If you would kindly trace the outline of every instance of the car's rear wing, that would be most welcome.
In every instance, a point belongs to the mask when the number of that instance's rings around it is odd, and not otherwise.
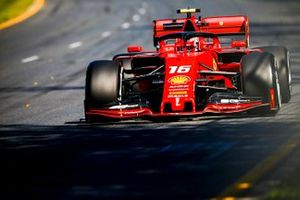
[[[187,31],[206,32],[214,34],[220,36],[230,36],[239,35],[244,36],[242,40],[238,40],[244,42],[245,42],[246,46],[250,45],[249,44],[249,22],[248,17],[244,16],[224,16],[212,17],[200,18],[202,17],[197,18],[193,16],[189,18],[169,19],[162,19],[153,21],[153,32],[154,46],[158,45],[157,44],[157,39],[162,36],[167,34],[172,33]]]
[[[216,17],[212,17],[202,18],[201,23],[205,25],[201,27],[201,32],[207,32],[212,33],[219,36],[230,36],[239,35],[244,36],[242,40],[242,41],[246,43],[246,46],[250,45],[249,44],[249,22],[248,17],[244,16],[220,16]]]

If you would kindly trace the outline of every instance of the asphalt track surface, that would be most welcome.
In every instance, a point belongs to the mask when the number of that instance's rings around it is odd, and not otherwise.
[[[46,5],[40,13],[22,24],[0,32],[0,199],[184,199],[208,199],[216,196],[276,150],[290,138],[300,133],[300,12],[300,3],[296,0],[213,0],[189,1],[153,0],[149,1],[93,0],[48,0]],[[80,121],[83,115],[84,83],[86,66],[90,61],[98,59],[111,59],[113,55],[124,52],[128,44],[141,44],[147,49],[152,49],[152,41],[151,20],[158,18],[176,17],[175,9],[188,6],[202,7],[202,16],[246,14],[250,19],[251,43],[253,47],[263,45],[282,45],[289,48],[291,56],[293,89],[291,103],[283,105],[281,112],[274,117],[225,116],[219,117],[210,116],[184,119],[174,122],[155,123],[145,120],[131,120],[122,122],[89,124]]]

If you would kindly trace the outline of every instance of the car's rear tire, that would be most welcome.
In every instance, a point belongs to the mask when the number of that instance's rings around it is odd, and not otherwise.
[[[242,75],[243,93],[248,96],[255,97],[261,97],[264,102],[273,102],[274,106],[272,109],[270,105],[270,107],[258,109],[249,112],[251,113],[260,114],[276,114],[280,110],[281,104],[279,84],[277,72],[275,65],[275,60],[273,55],[269,53],[263,53],[255,52],[250,54],[243,57],[241,63],[242,71]],[[271,91],[275,92],[274,93],[274,101],[271,100]]]
[[[287,103],[290,101],[291,97],[291,91],[292,87],[291,80],[291,74],[290,63],[289,54],[288,50],[284,47],[280,46],[268,46],[264,47],[257,47],[260,49],[266,52],[268,52],[274,55],[276,61],[278,74],[280,86],[280,91],[281,95],[282,103]]]
[[[92,108],[102,108],[111,103],[118,100],[119,95],[120,81],[120,68],[115,62],[107,60],[101,60],[99,61],[95,61],[89,64],[86,73],[85,103],[84,101],[85,109],[85,114]],[[93,117],[86,115],[86,120],[91,121],[94,119]]]

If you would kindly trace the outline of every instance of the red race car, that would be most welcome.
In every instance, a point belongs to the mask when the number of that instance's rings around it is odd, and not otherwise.
[[[133,118],[145,116],[156,117],[184,116],[201,115],[207,113],[235,113],[249,111],[259,114],[275,114],[280,110],[281,104],[289,102],[291,97],[291,75],[288,49],[284,47],[276,46],[249,48],[249,22],[247,16],[236,16],[196,17],[193,13],[200,12],[200,9],[179,9],[176,13],[188,15],[184,18],[153,20],[153,38],[155,51],[143,51],[142,46],[129,46],[126,53],[117,55],[111,60],[98,60],[89,64],[86,74],[86,80],[85,99],[84,103],[86,120],[91,121],[97,118]]]

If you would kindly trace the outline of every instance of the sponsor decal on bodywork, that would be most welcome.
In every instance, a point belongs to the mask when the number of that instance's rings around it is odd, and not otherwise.
[[[174,76],[170,78],[169,78],[168,82],[173,85],[186,84],[191,81],[191,78],[187,76],[183,75],[176,75],[178,76]]]

